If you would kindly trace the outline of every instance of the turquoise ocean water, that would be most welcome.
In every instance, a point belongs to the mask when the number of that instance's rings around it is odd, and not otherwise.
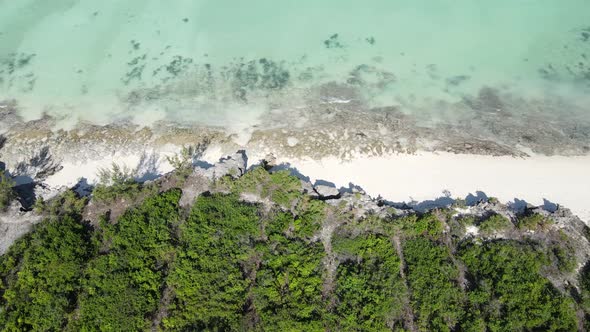
[[[368,1],[318,0],[173,0],[0,0],[0,100],[17,99],[24,119],[35,119],[46,113],[58,117],[67,125],[79,120],[103,123],[127,119],[140,123],[150,123],[162,119],[220,125],[235,121],[252,122],[274,107],[297,107],[297,101],[315,87],[332,82],[357,88],[369,106],[399,105],[406,113],[417,113],[427,109],[434,115],[440,102],[457,102],[488,87],[528,99],[552,97],[565,100],[564,117],[570,103],[583,111],[590,108],[590,44],[590,2],[586,0],[507,0],[485,1],[461,0],[374,0]]]

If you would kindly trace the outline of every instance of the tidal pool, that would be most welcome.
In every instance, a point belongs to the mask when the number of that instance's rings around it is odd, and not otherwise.
[[[310,92],[327,91],[324,95],[315,93],[315,103],[346,104],[357,98],[359,111],[392,106],[424,123],[444,121],[452,123],[476,117],[477,112],[501,112],[507,107],[512,112],[557,112],[555,119],[570,118],[583,125],[590,123],[590,2],[583,0],[506,0],[488,1],[454,0],[288,1],[176,0],[171,2],[156,0],[0,0],[0,100],[17,100],[20,115],[25,119],[36,119],[46,114],[59,119],[63,126],[72,126],[81,121],[103,124],[122,121],[149,124],[162,120],[218,126],[255,126],[276,110],[288,111],[308,107]]]

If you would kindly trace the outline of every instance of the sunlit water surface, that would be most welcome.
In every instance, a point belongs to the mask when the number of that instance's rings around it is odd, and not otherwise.
[[[310,90],[332,81],[359,90],[365,104],[371,107],[394,105],[409,114],[428,111],[428,118],[434,118],[441,102],[457,102],[468,96],[477,96],[485,86],[529,99],[552,97],[565,100],[564,116],[569,116],[570,104],[587,111],[590,80],[590,2],[586,0],[507,0],[485,1],[461,0],[373,0],[369,1],[315,0],[284,1],[180,0],[171,1],[151,0],[0,0],[0,100],[15,99],[19,102],[21,115],[27,119],[38,118],[44,113],[59,117],[66,126],[81,120],[102,123],[124,120],[145,124],[166,120],[224,126],[237,122],[254,125],[272,108],[296,108]]]

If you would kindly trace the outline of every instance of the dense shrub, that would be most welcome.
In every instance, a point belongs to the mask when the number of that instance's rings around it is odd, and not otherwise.
[[[0,170],[0,212],[6,209],[9,205],[11,201],[14,197],[14,193],[13,189],[14,183],[11,178],[6,175],[4,171]]]
[[[323,267],[321,263],[325,255],[322,244],[318,242],[309,242],[292,232],[293,217],[285,213],[278,213],[268,224],[265,229],[268,240],[268,245],[258,247],[261,254],[261,264],[256,275],[255,286],[253,290],[253,304],[260,322],[258,325],[264,330],[323,331],[323,321],[325,317],[325,303],[322,297],[323,275]]]
[[[558,293],[548,280],[540,275],[541,266],[548,264],[548,259],[545,254],[528,245],[507,241],[502,242],[487,242],[482,245],[478,244],[468,244],[461,251],[461,256],[473,280],[473,287],[468,294],[470,303],[469,317],[465,324],[471,328],[482,330],[514,331],[533,330],[567,331],[576,330],[576,320],[573,300]]]
[[[517,227],[520,229],[531,230],[535,230],[539,228],[545,228],[552,223],[551,219],[538,213],[533,213],[528,215],[519,217],[517,220]]]
[[[248,272],[252,270],[251,262],[254,258],[254,241],[259,232],[259,222],[257,207],[239,202],[236,196],[212,195],[198,198],[187,221],[180,227],[179,250],[166,284],[173,289],[175,298],[169,309],[169,317],[164,320],[164,326],[171,330],[238,330],[241,326],[243,308],[246,302],[246,295],[252,281]]]
[[[457,282],[459,271],[452,261],[450,250],[445,246],[424,238],[416,238],[408,241],[404,244],[403,251],[407,266],[407,278],[412,294],[411,302],[420,329],[434,331],[450,331],[455,329],[463,319],[465,314],[464,308],[465,298]]]
[[[336,271],[335,302],[333,324],[338,330],[349,331],[353,330],[364,331],[390,331],[392,327],[403,328],[403,303],[407,295],[400,274],[400,261],[396,253],[393,243],[385,237],[370,234],[365,236],[358,236],[354,238],[346,238],[338,237],[333,240],[333,250],[339,256],[341,261]]]
[[[485,219],[479,223],[479,231],[484,235],[492,235],[493,233],[505,230],[512,226],[512,224],[509,219],[499,214],[495,214]]]
[[[13,245],[8,253],[0,257],[0,273],[2,277],[2,298],[0,302],[0,324],[2,330],[17,331],[32,330],[36,331],[61,330],[66,322],[66,314],[75,308],[77,296],[81,289],[80,279],[82,275],[85,262],[94,252],[94,247],[91,241],[88,227],[66,215],[58,221],[47,221],[38,225],[32,233],[18,241]]]
[[[562,232],[545,228],[537,216],[516,221],[526,229],[536,229],[532,237],[525,232],[507,232],[521,241],[490,240],[485,237],[463,238],[464,228],[475,224],[487,235],[512,227],[510,220],[497,215],[481,220],[466,216],[453,218],[450,210],[421,215],[412,214],[399,218],[370,215],[363,219],[354,219],[348,206],[329,204],[302,194],[298,180],[285,172],[270,174],[260,167],[240,179],[223,178],[213,187],[230,194],[207,193],[198,197],[189,211],[179,207],[180,189],[159,193],[132,184],[104,188],[103,205],[114,204],[112,198],[129,197],[134,203],[120,218],[108,222],[106,217],[90,226],[80,220],[87,201],[70,191],[46,202],[38,201],[37,210],[48,217],[31,232],[18,241],[0,259],[0,330],[13,331],[143,331],[147,330],[204,331],[380,331],[403,330],[440,331],[486,331],[575,330],[584,324],[580,308],[590,314],[590,264],[580,271],[580,296],[559,292],[544,275],[550,275],[552,281],[571,277],[577,266],[575,241]],[[262,198],[262,205],[241,202],[243,196]]]
[[[93,197],[98,200],[109,202],[122,197],[130,198],[137,194],[142,186],[135,180],[135,172],[124,166],[120,166],[115,163],[109,168],[104,168],[99,170],[99,182],[93,190]]]
[[[102,223],[101,238],[101,254],[90,260],[84,270],[82,281],[83,290],[79,296],[78,309],[69,327],[72,330],[92,331],[97,330],[128,331],[146,330],[150,323],[146,318],[157,310],[167,265],[175,253],[172,241],[173,226],[178,222],[178,203],[180,192],[175,190],[148,199],[139,207],[128,211],[114,224]]]

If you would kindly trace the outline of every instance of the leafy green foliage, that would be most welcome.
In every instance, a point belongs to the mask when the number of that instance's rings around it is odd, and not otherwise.
[[[12,246],[9,252],[0,258],[0,272],[2,276],[2,299],[0,303],[0,325],[5,330],[21,331],[25,330],[38,331],[61,330],[66,323],[66,313],[70,312],[76,306],[76,297],[81,288],[80,279],[82,272],[81,267],[95,250],[89,239],[89,228],[68,216],[58,221],[47,221],[40,224],[36,227],[34,232],[20,240]]]
[[[349,331],[390,331],[392,327],[401,328],[402,324],[403,303],[402,299],[406,296],[403,283],[400,276],[400,261],[390,240],[382,236],[369,234],[364,236],[358,236],[354,238],[340,237],[333,239],[333,251],[339,256],[341,261],[337,269],[335,290],[336,302],[334,313],[333,324],[338,330]]]
[[[402,230],[406,236],[412,237],[421,236],[426,236],[430,237],[434,239],[438,238],[442,235],[443,227],[442,223],[435,215],[431,214],[427,214],[420,217],[416,215],[412,215],[398,219],[395,222],[400,225]]]
[[[65,215],[76,217],[81,215],[89,199],[80,197],[72,190],[67,190],[62,194],[52,199],[47,202],[40,197],[35,202],[34,208],[37,213],[49,215],[49,218],[56,219]]]
[[[465,315],[464,306],[465,298],[457,283],[459,272],[451,259],[451,253],[447,247],[425,238],[421,237],[405,241],[403,251],[407,266],[407,279],[412,292],[411,303],[417,318],[417,323],[420,329],[434,331],[450,331],[456,328]]]
[[[485,235],[490,235],[496,232],[504,230],[512,226],[512,224],[509,219],[499,214],[495,214],[485,219],[479,223],[479,232]]]
[[[482,245],[476,244],[467,244],[461,252],[461,256],[466,265],[473,280],[473,289],[468,293],[470,306],[468,318],[465,325],[471,328],[480,330],[507,331],[541,330],[552,331],[567,331],[576,330],[576,320],[573,300],[565,297],[555,290],[548,280],[540,275],[540,268],[548,263],[547,257],[541,252],[527,245],[510,242],[487,242]]]
[[[174,254],[172,243],[172,230],[178,219],[178,202],[181,192],[174,190],[148,199],[138,208],[127,211],[115,224],[102,224],[102,245],[107,248],[105,253],[96,257],[89,262],[82,281],[84,290],[80,296],[75,320],[68,326],[72,330],[134,331],[146,329],[150,323],[146,320],[157,308],[160,297],[160,288],[164,280],[166,268]]]
[[[294,235],[304,239],[309,239],[318,233],[326,214],[326,203],[318,200],[314,200],[304,196],[299,202],[295,209],[296,215],[292,223]]]
[[[203,154],[210,143],[210,140],[207,139],[194,146],[183,146],[180,152],[172,156],[165,157],[170,164],[175,170],[175,176],[183,181],[186,180],[193,170],[193,166],[194,162],[200,158]]]
[[[551,219],[538,213],[533,213],[528,215],[517,218],[517,226],[519,229],[534,230],[540,228],[544,229],[544,228],[553,223]]]
[[[584,310],[586,311],[586,314],[590,314],[590,261],[583,266],[580,272],[579,279],[580,287]]]
[[[300,180],[292,175],[287,171],[280,171],[272,173],[268,173],[263,167],[257,167],[248,172],[238,180],[232,180],[230,177],[222,178],[220,185],[227,187],[234,193],[249,193],[258,194],[263,198],[269,198],[274,202],[285,208],[290,208],[295,200],[302,197]]]
[[[571,239],[567,235],[563,230],[559,230],[557,240],[549,247],[549,251],[548,255],[552,258],[559,271],[566,273],[570,273],[574,272],[578,264],[576,255],[575,254],[576,250],[575,245]]]
[[[14,190],[13,192],[14,181],[6,175],[4,171],[0,171],[0,212],[7,208],[14,197]]]
[[[125,166],[120,166],[114,162],[110,169],[104,168],[99,170],[99,184],[93,189],[93,196],[98,200],[109,202],[122,197],[131,197],[137,194],[141,188],[139,183],[135,179],[135,172]]]
[[[222,178],[214,188],[230,194],[204,194],[197,199],[190,212],[179,207],[180,189],[158,194],[158,185],[142,186],[131,181],[131,174],[123,169],[106,172],[104,182],[116,186],[99,189],[100,204],[106,207],[116,199],[128,198],[136,204],[111,224],[105,217],[95,229],[79,221],[87,201],[70,191],[46,202],[39,200],[35,209],[48,217],[0,258],[0,330],[133,331],[155,330],[196,331],[323,331],[458,330],[477,331],[574,330],[583,324],[579,309],[590,312],[590,264],[580,272],[580,298],[558,292],[543,275],[571,277],[577,266],[574,241],[534,216],[517,221],[523,229],[535,229],[534,241],[490,241],[476,236],[472,243],[464,238],[466,226],[477,224],[482,232],[488,234],[511,227],[511,220],[495,215],[481,221],[471,217],[452,218],[451,211],[441,210],[422,215],[409,215],[402,218],[384,218],[375,213],[358,221],[348,207],[333,206],[302,194],[299,181],[285,172],[269,173],[261,167],[239,179]],[[260,206],[239,201],[247,193],[263,198],[265,204]],[[527,232],[508,232],[518,236],[525,237]]]
[[[571,255],[571,249],[566,246],[558,245],[552,246],[552,252],[557,262],[557,266],[560,271],[568,273],[574,271],[577,265],[576,261],[575,256]]]
[[[265,227],[269,242],[267,246],[258,246],[262,254],[261,264],[256,275],[255,286],[253,290],[253,304],[260,321],[260,327],[264,330],[275,331],[321,331],[323,325],[322,320],[325,313],[325,304],[322,298],[323,270],[321,262],[325,254],[321,243],[315,242],[307,242],[291,232],[294,217],[285,213],[280,213]]]
[[[238,330],[241,323],[242,311],[246,301],[246,295],[251,283],[251,274],[254,257],[254,241],[259,232],[259,220],[257,207],[239,202],[236,196],[213,195],[199,197],[187,221],[180,228],[179,244],[181,249],[168,278],[167,284],[174,289],[175,298],[169,309],[169,317],[164,320],[164,326],[170,330]]]

